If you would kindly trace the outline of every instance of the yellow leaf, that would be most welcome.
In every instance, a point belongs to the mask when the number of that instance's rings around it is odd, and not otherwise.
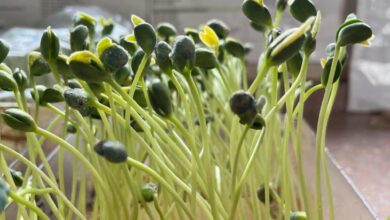
[[[154,58],[152,57],[150,60],[150,65],[154,65],[156,62]]]
[[[96,19],[90,15],[86,13],[82,12],[79,12],[78,14],[80,18],[80,19],[85,20],[86,20],[91,23],[95,25],[96,25]]]
[[[67,61],[68,64],[73,61],[80,62],[88,64],[94,63],[101,67],[103,70],[103,64],[97,56],[91,52],[86,50],[82,51],[79,51],[72,53],[69,57]]]
[[[374,40],[375,36],[373,34],[368,40],[360,42],[359,45],[366,46],[367,47],[371,46],[372,40]]]
[[[134,34],[130,34],[126,36],[125,39],[126,41],[131,42],[136,42],[136,38],[135,38]]]
[[[326,64],[327,62],[327,59],[323,58],[322,59],[321,57],[320,62],[323,69]]]
[[[219,45],[219,41],[218,37],[214,31],[213,29],[208,26],[204,26],[202,31],[199,32],[199,36],[203,43],[209,47],[213,48],[217,48]]]
[[[100,25],[104,26],[106,23],[105,19],[103,17],[99,16],[98,20],[99,20]]]
[[[145,21],[141,18],[136,15],[132,15],[131,18],[131,20],[134,26],[136,26],[140,24],[145,23]]]
[[[114,45],[111,39],[107,37],[104,38],[98,42],[97,47],[96,46],[98,55],[100,57],[105,50],[110,47]]]

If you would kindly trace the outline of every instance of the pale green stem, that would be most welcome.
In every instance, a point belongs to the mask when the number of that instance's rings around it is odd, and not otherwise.
[[[165,220],[164,214],[163,213],[158,203],[158,199],[157,196],[155,196],[154,201],[154,205],[159,215],[160,219],[161,220]]]
[[[255,148],[248,161],[242,175],[240,180],[237,185],[235,190],[232,196],[232,201],[233,201],[231,209],[230,208],[229,220],[234,220],[235,218],[235,214],[237,209],[237,205],[240,197],[239,196],[241,192],[243,181],[243,177],[245,177],[247,176],[249,172],[249,168],[248,165],[251,165],[253,162],[256,156],[257,150],[259,149]],[[264,136],[264,129],[260,132],[258,143],[257,141],[256,146],[260,146],[261,141],[263,136]]]
[[[40,209],[30,202],[26,200],[22,197],[15,193],[11,191],[9,193],[8,191],[8,196],[14,201],[17,203],[21,204],[25,206],[38,215],[38,216],[44,220],[49,220],[49,217]]]
[[[131,166],[146,173],[158,181],[164,188],[165,189],[172,194],[172,195],[178,203],[183,209],[186,213],[190,219],[194,219],[190,211],[180,196],[176,191],[166,180],[155,171],[144,164],[129,157],[127,159],[127,163]]]
[[[141,127],[145,132],[147,136],[165,160],[165,161],[170,167],[174,167],[172,163],[169,159],[164,153],[162,149],[160,148],[150,132],[150,128],[142,119],[139,115],[134,113],[133,116],[135,120]],[[98,109],[110,115],[114,114],[111,109],[97,102],[93,103],[93,105]],[[183,166],[189,165],[188,164],[185,156],[178,148],[174,147],[173,151],[175,151],[177,157],[180,157],[182,162],[184,163]],[[118,115],[116,116],[118,120],[118,121],[122,123],[122,126],[127,126],[124,124],[125,120]],[[130,111],[128,112],[133,111],[135,110],[129,110]]]
[[[221,64],[218,64],[217,69],[220,75],[219,76],[222,80],[222,82],[225,88],[226,88],[226,91],[229,95],[232,91],[232,89],[230,85],[229,81],[225,74],[226,74],[223,70],[221,66],[219,65]]]
[[[308,54],[304,54],[304,56],[300,74],[305,74],[302,78],[300,90],[300,95],[298,105],[295,109],[292,117],[295,118],[296,111],[298,112],[297,123],[297,135],[296,139],[297,157],[297,161],[299,180],[301,190],[303,194],[303,200],[306,213],[309,219],[311,219],[311,205],[309,201],[309,194],[305,176],[304,171],[302,157],[302,143],[301,139],[303,134],[302,131],[303,116],[305,99],[306,94],[310,94],[315,91],[316,86],[312,87],[309,91],[305,92],[305,85],[307,73],[307,68],[308,64],[309,56]]]
[[[74,203],[75,205],[76,198],[76,194],[78,190],[77,188],[78,180],[79,169],[77,160],[75,160],[72,165],[72,171],[73,175],[72,177],[72,181],[71,186],[72,184],[71,190],[72,188],[70,199],[73,205]],[[80,134],[78,131],[75,136],[75,142],[74,146],[77,148],[79,148],[80,140]],[[69,220],[72,218],[73,214],[71,211],[69,211],[66,219]]]
[[[127,94],[123,91],[117,83],[111,80],[109,83],[122,97],[129,105],[128,104],[129,109],[126,109],[135,117],[139,115],[145,118],[146,120],[150,125],[163,139],[169,143],[171,143],[175,148],[177,147],[178,148],[175,142],[169,137],[161,126],[157,123],[155,119],[146,112]],[[124,101],[120,101],[122,100],[117,98],[114,93],[114,99],[115,97],[119,103],[120,102],[124,102],[120,104],[122,105],[126,105]],[[185,152],[189,155],[190,155],[190,152]],[[182,158],[186,158],[186,156],[182,156]]]
[[[324,86],[322,84],[318,84],[318,85],[312,87],[307,91],[304,93],[303,102],[304,103],[314,92],[319,91],[319,90],[324,88]],[[294,110],[293,115],[295,118],[298,113],[300,114],[300,110],[303,110],[297,106]],[[303,85],[301,89],[301,91],[304,91],[305,89],[305,85]]]
[[[134,109],[130,109],[132,115],[137,116],[139,112],[150,124],[150,125],[154,127],[158,133],[162,135],[165,139],[166,140],[169,140],[169,142],[173,142],[169,139],[166,139],[166,135],[164,131],[162,131],[162,129],[155,121],[150,115],[143,111],[143,110],[134,100],[129,97],[129,95],[124,92],[117,83],[111,80],[112,81],[109,81],[110,84]],[[176,177],[175,181],[179,181],[178,183],[183,187],[184,187],[187,192],[191,193],[191,189],[186,186],[182,181],[177,178]],[[207,210],[207,206],[205,206],[199,196],[197,196],[198,203],[200,200],[201,202],[201,207]],[[171,143],[174,144],[175,146],[175,143]],[[205,213],[208,214],[208,212]]]
[[[242,68],[242,88],[245,90],[249,89],[248,88],[248,84],[247,73],[245,59],[244,57],[240,59],[241,64]]]
[[[135,75],[132,83],[130,87],[129,93],[128,93],[131,98],[133,97],[138,83],[143,74],[143,72],[149,58],[149,56],[145,54],[142,59],[140,65],[139,65]],[[125,120],[126,120],[126,124],[129,124],[130,122],[130,112],[126,111]]]
[[[280,24],[281,20],[283,16],[283,11],[279,10],[276,10],[276,14],[273,24],[273,28],[278,28]]]
[[[233,196],[233,207],[231,210],[230,219],[233,219],[235,214],[235,210],[237,207],[236,205],[238,201],[238,197],[241,191],[241,188],[243,183],[247,176],[252,165],[256,155],[260,147],[262,138],[264,133],[264,129],[263,129],[258,137],[249,159],[247,163],[243,173],[236,187],[235,192]],[[270,117],[271,116],[285,103],[290,96],[294,94],[295,91],[299,85],[303,74],[302,74],[297,77],[297,78],[292,85],[279,100],[276,104],[276,105],[272,107],[265,117],[266,124]]]
[[[59,73],[58,72],[55,64],[55,60],[53,61],[48,61],[48,63],[52,72],[53,78],[54,76],[55,81],[58,85],[62,85],[62,84]]]
[[[284,49],[290,45],[295,41],[305,34],[308,29],[310,28],[312,23],[314,22],[315,18],[313,15],[312,17],[308,18],[295,32],[291,34],[287,37],[273,49],[270,55],[271,55],[271,57],[276,55],[277,54],[278,54]]]
[[[259,60],[260,64],[259,70],[254,81],[253,81],[248,90],[248,91],[250,94],[254,94],[258,87],[265,77],[267,73],[269,68],[269,64],[263,53],[260,58]]]
[[[340,48],[337,44],[334,52],[334,56],[331,68],[330,73],[326,87],[324,97],[321,104],[321,108],[319,116],[319,120],[317,125],[316,146],[316,204],[316,208],[317,214],[316,218],[319,220],[323,219],[322,191],[321,169],[322,159],[324,152],[324,146],[321,144],[322,136],[324,132],[323,130],[326,129],[325,119],[327,108],[331,93],[333,81],[340,50]]]
[[[38,154],[41,157],[42,163],[47,172],[49,176],[53,181],[56,180],[55,176],[48,162],[36,136],[35,135],[31,133],[26,133],[29,148],[30,146],[30,154],[31,162],[35,164],[35,158]],[[27,110],[27,104],[25,96],[25,94],[17,89],[18,90],[14,91],[16,99],[16,100],[20,108],[25,110],[26,112]],[[47,200],[48,204],[53,211],[55,216],[58,218],[62,218],[62,213],[58,212],[56,207],[51,197],[44,195],[45,199]],[[39,181],[38,182],[38,184],[42,185],[42,184],[41,180],[37,177],[35,173],[33,173],[33,178],[32,176],[33,182]],[[34,200],[34,195],[32,195],[32,200]],[[33,216],[30,218],[34,218],[37,216]],[[23,183],[24,185],[27,181]],[[19,96],[20,93],[20,98]]]
[[[37,195],[48,194],[55,193],[55,190],[51,188],[37,189],[39,188],[26,188],[28,189],[24,189],[18,192],[18,195],[23,197],[24,196],[27,194],[33,194]]]
[[[130,97],[133,97],[134,93],[136,89],[136,87],[139,81],[141,80],[145,66],[149,58],[149,55],[145,54],[142,59],[140,65],[139,65],[136,73],[133,80],[132,84],[131,84],[129,93]]]
[[[193,96],[195,102],[195,106],[198,114],[200,125],[202,141],[204,150],[205,160],[206,162],[204,166],[210,168],[206,172],[209,178],[208,192],[210,199],[209,198],[212,213],[215,220],[219,219],[219,216],[217,212],[216,202],[215,183],[214,167],[211,162],[211,157],[210,159],[211,153],[210,147],[208,141],[207,129],[206,124],[206,120],[199,91],[191,75],[188,72],[185,77],[190,89],[191,93]]]
[[[0,143],[0,150],[16,158],[17,160],[26,165],[41,177],[49,186],[55,190],[59,197],[73,210],[75,214],[81,218],[81,219],[86,220],[86,219],[73,205],[62,192],[58,188],[57,184],[54,182],[41,171],[38,167],[23,156],[12,149],[11,149]]]
[[[46,137],[58,143],[62,147],[63,147],[70,152],[86,166],[91,172],[95,179],[99,184],[105,192],[108,192],[106,187],[108,187],[106,185],[100,176],[100,175],[96,170],[94,166],[89,162],[89,160],[76,149],[70,144],[61,138],[50,132],[38,127],[36,130],[36,133]]]
[[[335,219],[334,212],[334,201],[332,188],[330,179],[329,175],[327,158],[325,153],[323,153],[322,156],[322,164],[324,172],[326,191],[327,189],[327,195],[329,203],[329,218],[330,220],[334,220]],[[328,106],[325,115],[324,124],[327,125],[330,117],[332,108],[336,97],[339,84],[339,81],[338,81],[334,83],[331,94]],[[325,149],[326,130],[325,128],[323,131],[321,143],[323,147]]]
[[[195,142],[195,137],[189,134],[182,125],[177,119],[176,117],[170,117],[170,119],[175,126],[179,129],[184,136],[191,144],[191,153],[192,151],[191,165],[192,175],[191,173],[192,187],[192,202],[191,209],[194,216],[196,216],[196,195],[197,189],[196,174],[198,167],[202,164],[198,155],[198,151]],[[190,133],[194,134],[194,123],[191,116],[190,109],[188,103],[187,98],[182,87],[177,80],[176,76],[171,71],[168,75],[172,81],[178,91],[183,103],[184,107],[186,111],[185,115],[187,119],[189,126]],[[199,168],[201,171],[203,169]]]
[[[32,75],[30,75],[30,80],[32,87],[35,99],[34,97],[35,104],[34,107],[34,120],[37,121],[39,116],[39,94],[37,88],[36,90],[36,85],[34,76]]]
[[[250,126],[248,125],[246,125],[243,132],[241,134],[236,151],[235,156],[234,163],[232,171],[232,180],[231,191],[231,195],[233,195],[236,184],[237,172],[238,167],[239,159],[240,152],[244,142],[244,140],[248,131],[249,131]]]
[[[0,154],[0,167],[3,171],[3,173],[5,177],[5,179],[10,186],[10,189],[13,190],[17,190],[17,188],[13,179],[11,175],[10,170],[7,164],[4,156],[2,152]],[[28,213],[27,212],[24,208],[20,207],[21,209],[21,214],[23,218],[27,218],[28,217]]]
[[[285,122],[284,137],[282,152],[282,185],[284,201],[284,213],[291,213],[291,197],[290,192],[291,182],[289,178],[289,169],[288,163],[289,147],[290,134],[291,134],[293,118],[292,117],[293,106],[294,96],[290,96],[290,97],[287,101],[286,105],[287,113],[284,119]],[[283,70],[284,86],[287,91],[289,87],[287,68],[285,64],[283,66]],[[291,218],[287,215],[284,215],[285,220],[289,220]]]

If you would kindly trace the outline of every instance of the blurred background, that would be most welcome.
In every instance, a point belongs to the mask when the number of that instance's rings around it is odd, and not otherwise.
[[[320,82],[321,71],[320,58],[326,55],[324,51],[327,44],[334,41],[336,28],[349,13],[354,12],[373,27],[376,38],[370,48],[358,46],[349,49],[349,62],[343,73],[340,89],[329,126],[327,145],[330,151],[343,169],[351,178],[363,195],[383,219],[390,214],[390,73],[390,43],[388,39],[390,34],[390,0],[331,0],[323,1],[315,0],[315,4],[322,13],[323,20],[316,52],[312,58],[309,70],[309,78],[315,83]],[[117,24],[113,34],[118,36],[131,31],[130,14],[136,14],[155,25],[164,21],[170,22],[175,25],[180,33],[186,27],[195,28],[213,18],[223,20],[231,29],[231,36],[245,42],[251,42],[254,48],[248,58],[248,70],[252,77],[255,73],[256,63],[261,50],[262,37],[259,33],[251,29],[240,9],[242,0],[95,0],[0,0],[0,37],[11,43],[12,47],[10,55],[6,62],[13,67],[25,65],[25,56],[30,51],[36,49],[43,29],[51,25],[62,40],[62,45],[67,45],[70,20],[74,13],[81,10],[95,16],[112,17]],[[309,125],[315,130],[322,95],[319,91],[306,104],[305,115]],[[283,18],[283,28],[288,28],[299,25],[286,14]],[[266,5],[273,9],[274,1],[264,0]],[[10,141],[17,140],[11,134]],[[0,99],[5,95],[0,93]]]

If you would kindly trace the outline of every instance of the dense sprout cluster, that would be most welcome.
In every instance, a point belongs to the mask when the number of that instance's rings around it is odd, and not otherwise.
[[[310,88],[306,79],[310,55],[315,50],[321,15],[310,0],[276,1],[276,15],[260,0],[244,0],[241,9],[255,30],[261,32],[266,42],[260,57],[254,81],[249,84],[246,69],[246,56],[250,50],[247,45],[232,37],[228,26],[221,21],[212,19],[198,29],[186,28],[182,34],[171,23],[163,22],[154,26],[136,15],[131,16],[134,31],[117,39],[110,37],[115,25],[111,19],[97,19],[85,13],[76,13],[69,35],[71,53],[65,53],[55,32],[49,26],[43,34],[39,50],[28,54],[28,71],[17,68],[13,71],[3,62],[0,66],[0,89],[14,92],[18,108],[10,108],[1,113],[4,122],[14,129],[26,132],[30,161],[11,148],[0,144],[0,152],[9,154],[28,166],[28,172],[22,173],[8,169],[7,164],[0,164],[6,182],[0,181],[0,209],[4,210],[9,203],[8,198],[25,206],[18,206],[18,216],[24,219],[50,218],[35,205],[36,194],[43,194],[44,201],[49,205],[53,218],[62,219],[75,217],[86,220],[88,215],[98,219],[142,219],[158,217],[162,219],[323,219],[321,176],[325,176],[328,196],[332,194],[330,186],[324,153],[326,126],[347,55],[346,46],[358,43],[367,44],[372,36],[371,27],[351,14],[336,32],[335,39],[326,49],[321,83]],[[325,89],[317,130],[316,155],[316,182],[315,203],[311,203],[302,160],[302,133],[303,109],[305,101],[314,91]],[[46,138],[58,143],[60,150],[58,156],[59,164],[57,177],[40,147]],[[65,194],[64,152],[72,153],[73,163],[72,193],[70,197]],[[302,25],[288,30],[279,30],[279,23],[285,10]],[[57,116],[46,129],[37,122],[42,108],[47,108]],[[38,85],[35,78],[50,74],[54,79],[54,85]],[[92,207],[86,207],[87,185],[92,185],[95,197]],[[6,59],[10,46],[0,39],[0,63]],[[29,114],[25,92],[29,90],[35,103],[33,115]],[[334,219],[332,198],[328,198],[330,219]],[[63,134],[55,133],[52,128],[62,123]],[[45,173],[39,170],[35,159],[42,161]],[[67,135],[73,136],[75,141],[67,141]]]

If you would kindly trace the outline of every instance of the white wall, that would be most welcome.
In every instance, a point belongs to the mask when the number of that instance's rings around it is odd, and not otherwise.
[[[100,6],[105,9],[110,10],[108,11],[117,13],[121,14],[124,17],[130,17],[131,14],[136,14],[142,17],[146,18],[150,16],[151,8],[146,7],[153,1],[151,0],[81,0],[82,3],[96,5]]]
[[[390,35],[390,2],[387,0],[360,0],[358,6],[359,17],[368,23],[372,27],[375,37],[370,48],[363,47],[358,45],[354,47],[350,78],[351,80],[349,105],[348,106],[350,111],[362,112],[377,111],[384,110],[389,111],[390,107]]]
[[[0,0],[0,29],[8,27],[17,26],[28,26],[35,25],[42,17],[42,13],[41,0]]]

